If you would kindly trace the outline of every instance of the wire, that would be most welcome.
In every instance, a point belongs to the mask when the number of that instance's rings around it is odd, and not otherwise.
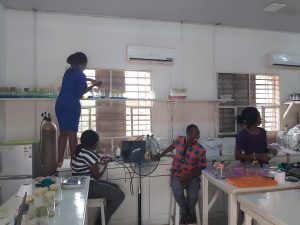
[[[44,167],[42,160],[42,125],[45,120],[44,117],[43,118],[40,125],[40,139],[39,150],[39,154],[41,165],[41,167]]]
[[[121,164],[124,168],[125,169],[128,171],[130,179],[130,192],[132,196],[134,195],[133,182],[134,174],[132,177],[131,172],[132,171],[130,171],[128,166],[124,165],[126,164],[122,162],[124,161],[118,160],[117,160],[114,162]]]

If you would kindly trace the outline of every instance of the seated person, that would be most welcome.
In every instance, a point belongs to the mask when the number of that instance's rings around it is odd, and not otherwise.
[[[99,136],[95,131],[91,130],[87,130],[82,133],[80,140],[82,144],[78,145],[75,153],[74,158],[71,163],[72,173],[75,176],[91,176],[88,198],[105,198],[107,201],[107,205],[105,209],[105,213],[106,225],[110,219],[113,214],[118,208],[123,201],[125,196],[123,192],[116,184],[105,181],[99,179],[103,174],[107,166],[110,157],[101,157],[93,151],[95,150],[99,140]],[[101,215],[100,212],[95,224],[101,225]]]
[[[277,152],[275,149],[268,149],[267,144],[267,138],[265,129],[258,126],[261,124],[261,117],[259,111],[254,107],[247,107],[242,111],[241,115],[237,115],[237,123],[239,123],[245,128],[238,133],[236,138],[235,157],[236,160],[241,160],[242,162],[247,161],[257,161],[261,164],[266,164],[271,158],[270,153],[276,156]]]
[[[160,154],[155,156],[154,157],[159,159],[166,154],[176,148],[176,153],[173,159],[172,171],[171,180],[171,186],[175,199],[178,204],[180,208],[180,212],[181,216],[180,220],[180,224],[192,224],[197,223],[196,216],[195,206],[198,200],[198,195],[200,184],[200,179],[201,171],[207,167],[206,158],[206,152],[204,148],[197,142],[200,137],[200,132],[197,126],[193,124],[187,126],[186,131],[186,136],[178,136],[174,142]],[[187,192],[187,199],[185,198],[184,193],[185,188]]]

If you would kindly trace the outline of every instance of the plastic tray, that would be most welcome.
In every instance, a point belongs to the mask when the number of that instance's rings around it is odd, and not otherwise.
[[[275,186],[277,185],[277,181],[273,180],[275,179],[265,177],[257,176],[245,176],[247,177],[243,177],[235,178],[236,177],[227,178],[226,181],[231,184],[238,187],[243,188],[249,188],[262,187]]]

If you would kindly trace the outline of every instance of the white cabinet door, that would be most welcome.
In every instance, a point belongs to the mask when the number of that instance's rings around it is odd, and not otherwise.
[[[117,168],[115,169],[109,169],[108,174],[108,181],[112,182],[118,185],[122,189],[125,194],[125,198],[122,204],[114,214],[111,219],[110,224],[114,225],[117,224],[128,224],[132,225],[137,224],[138,216],[138,191],[139,179],[136,174],[132,180],[132,184],[134,195],[131,195],[131,184],[129,176],[127,170],[125,175],[124,168]],[[142,180],[142,220],[144,221],[149,220],[149,177],[143,177]],[[125,177],[126,176],[126,180]]]
[[[152,224],[167,224],[168,222],[169,215],[170,209],[170,202],[172,191],[171,193],[170,180],[170,176],[169,175],[165,176],[149,177],[150,189],[149,195],[150,207],[150,220]]]

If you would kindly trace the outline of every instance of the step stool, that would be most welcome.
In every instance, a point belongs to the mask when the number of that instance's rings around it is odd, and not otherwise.
[[[169,221],[169,225],[179,225],[180,213],[180,208],[176,201],[172,192],[171,190],[171,199],[170,210]],[[198,200],[198,201],[196,205],[195,204],[196,209],[197,225],[201,225],[200,207],[201,202],[199,197]],[[184,190],[185,195],[186,197],[186,190]]]
[[[102,225],[106,225],[105,218],[105,211],[106,199],[102,198],[98,198],[100,199],[88,199],[87,203],[87,207],[89,208],[100,207],[101,213],[101,217]]]

